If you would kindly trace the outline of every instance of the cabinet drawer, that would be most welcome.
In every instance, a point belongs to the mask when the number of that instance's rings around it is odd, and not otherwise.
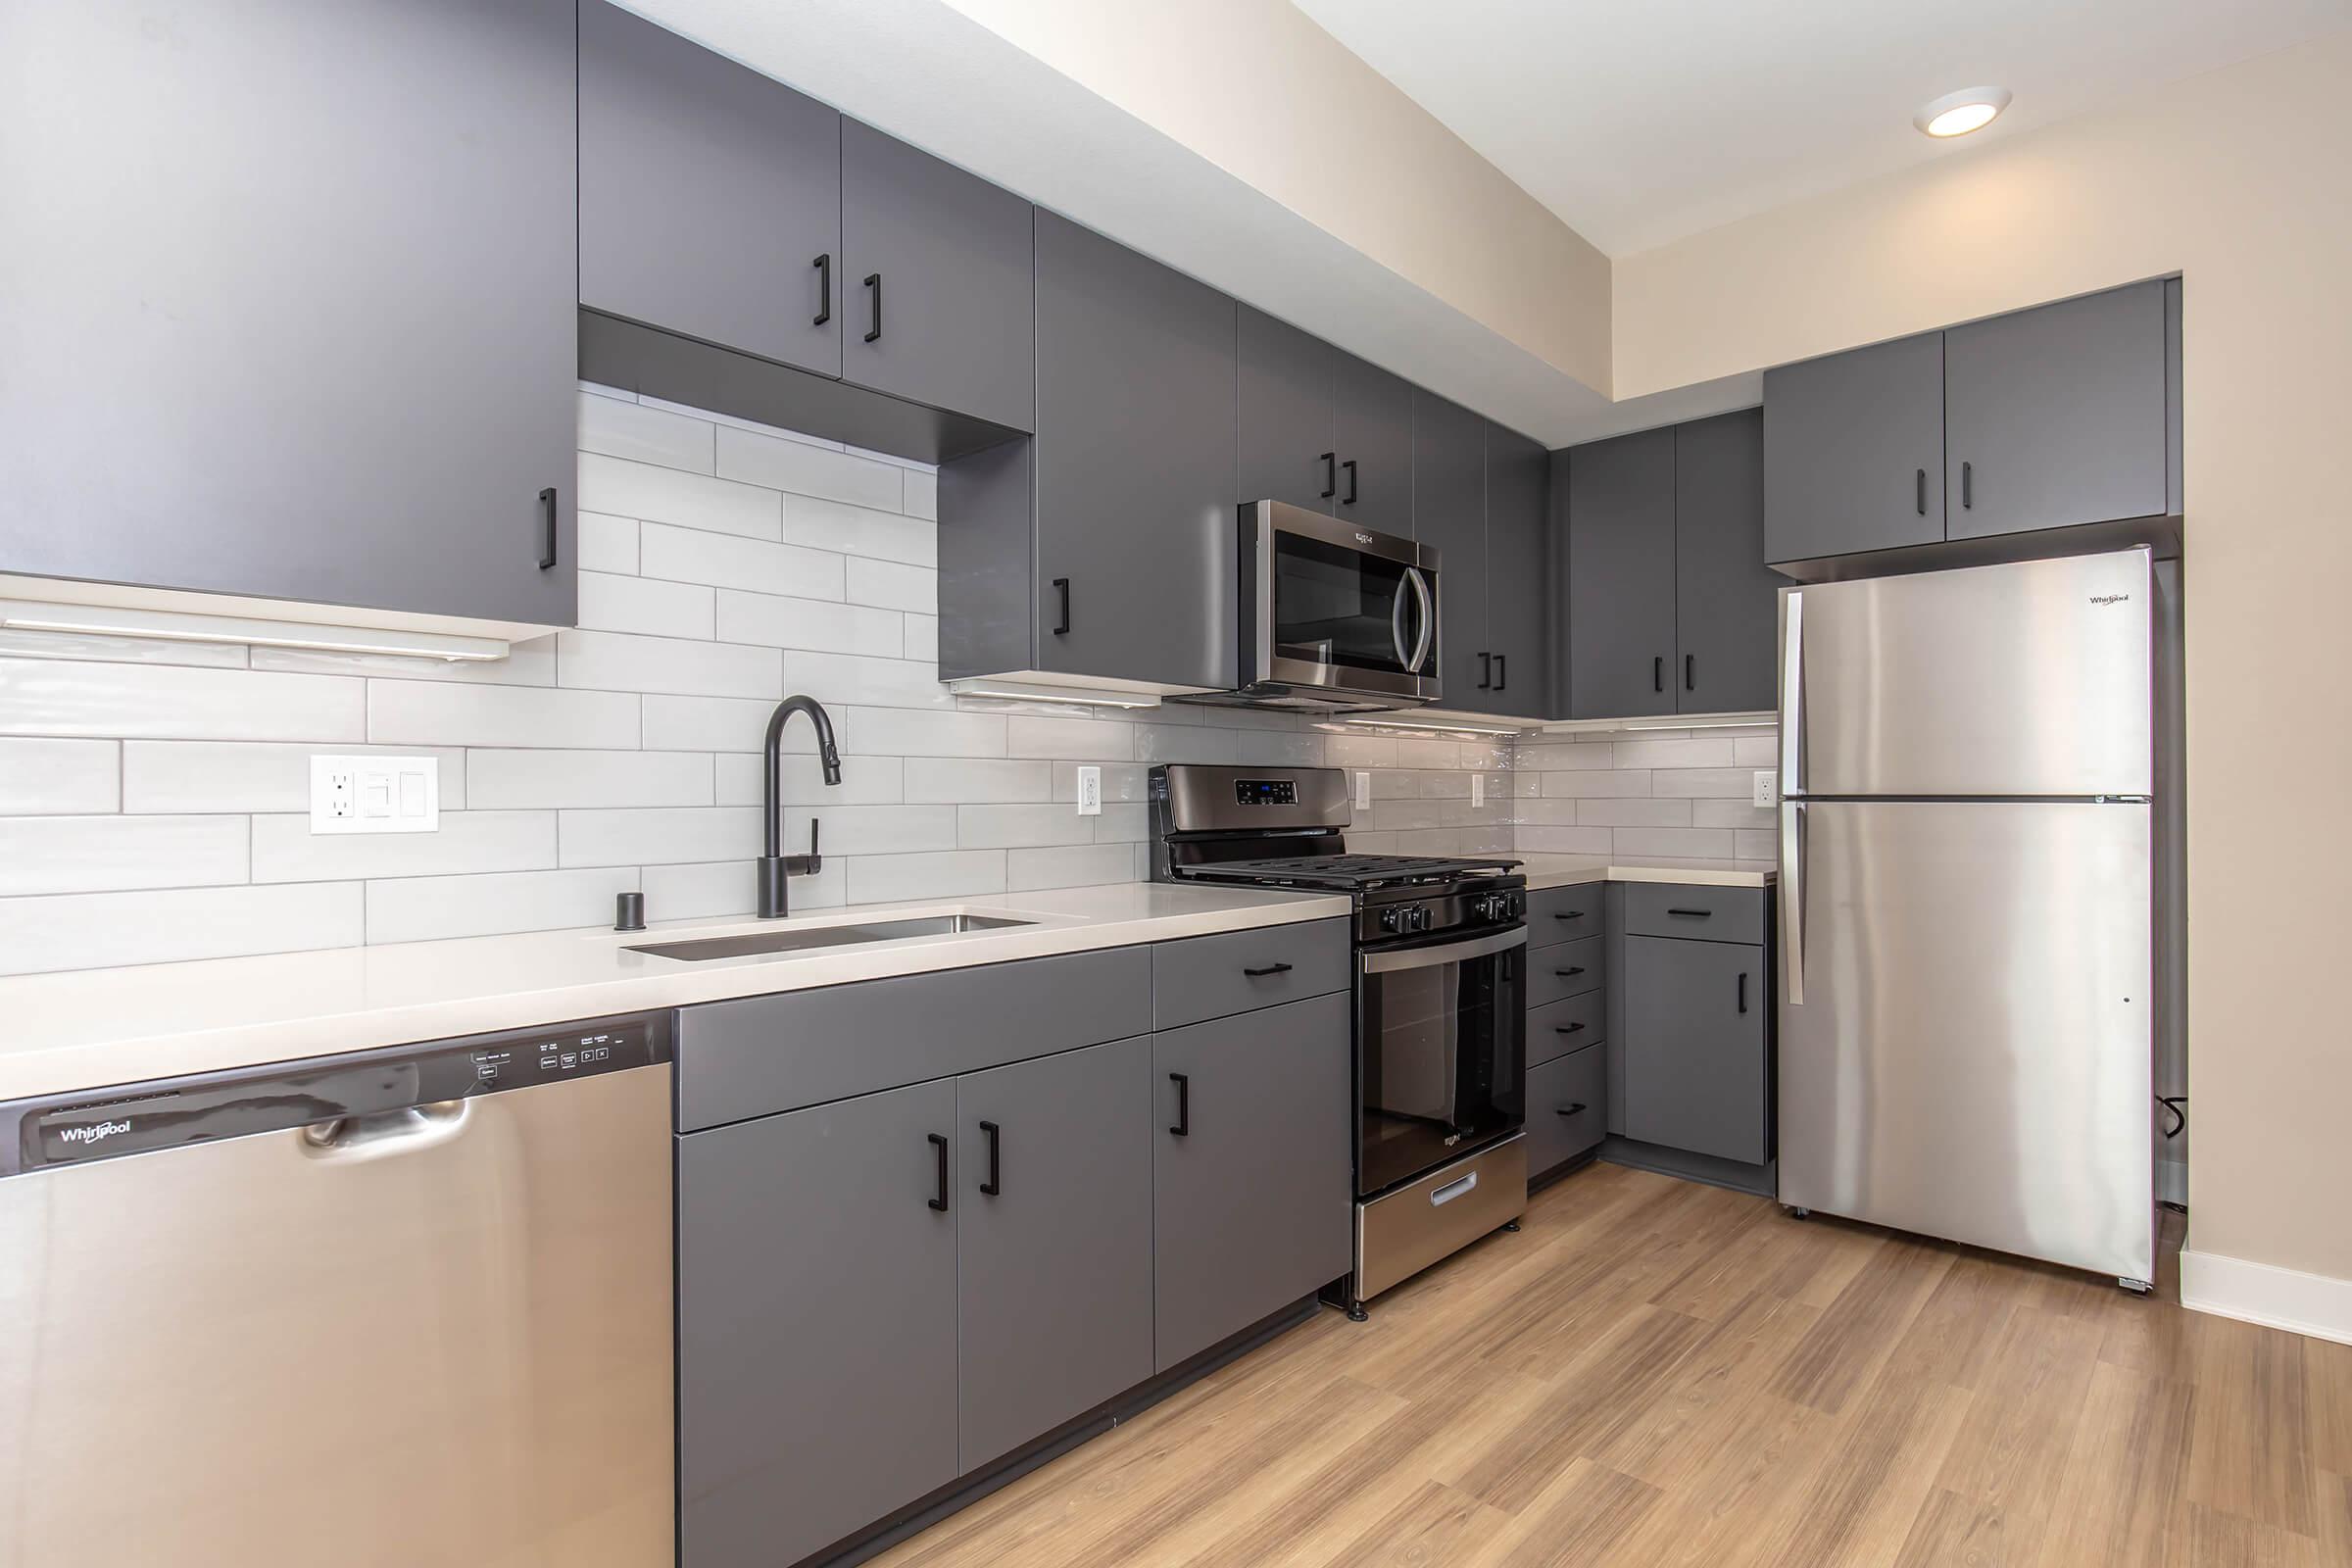
[[[1606,1050],[1589,1047],[1529,1069],[1526,1081],[1527,1138],[1530,1175],[1538,1175],[1598,1144],[1603,1137],[1606,1102]]]
[[[1348,918],[1338,918],[1274,926],[1153,945],[1152,962],[1152,1028],[1161,1030],[1348,989],[1350,983],[1350,943]]]
[[[714,1003],[680,1009],[676,1054],[677,1127],[690,1131],[1148,1033],[1151,960],[1141,946]]]
[[[1625,928],[1628,935],[1751,944],[1765,943],[1767,926],[1766,889],[1760,888],[1634,883],[1625,889]]]
[[[1597,882],[1541,890],[1529,894],[1527,923],[1531,950],[1601,934],[1605,885]]]
[[[1551,947],[1530,955],[1528,959],[1527,1004],[1532,1009],[1599,989],[1603,976],[1602,938],[1595,936]]]
[[[1526,1059],[1531,1067],[1600,1042],[1605,1035],[1604,993],[1598,988],[1529,1010],[1526,1020]]]

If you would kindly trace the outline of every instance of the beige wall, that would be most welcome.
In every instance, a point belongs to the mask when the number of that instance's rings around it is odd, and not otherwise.
[[[1616,264],[1616,393],[1632,396],[2175,270],[2182,272],[2185,480],[2192,1250],[2352,1280],[2352,1037],[2343,1001],[2352,932],[2352,34],[2342,34],[2168,87],[2145,104],[1960,153],[1930,168],[1772,212]]]

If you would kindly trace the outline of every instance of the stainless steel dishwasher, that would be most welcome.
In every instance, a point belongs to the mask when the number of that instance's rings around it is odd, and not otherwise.
[[[0,1104],[0,1564],[118,1563],[181,1568],[317,1561],[356,1568],[645,1568],[671,1563],[674,1544],[670,1019],[649,1013]]]

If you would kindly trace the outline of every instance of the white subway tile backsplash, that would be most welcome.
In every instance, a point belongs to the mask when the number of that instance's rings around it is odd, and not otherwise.
[[[846,755],[841,757],[841,781],[837,786],[824,783],[820,761],[814,754],[785,753],[780,759],[780,803],[789,806],[832,806],[897,804],[905,799],[904,770],[909,759]],[[763,802],[763,756],[757,754],[721,754],[715,757],[718,806],[758,806]]]
[[[946,710],[954,709],[955,699],[939,682],[935,665],[907,661],[786,648],[781,655],[783,691],[810,694],[825,704]]]
[[[1091,819],[1094,827],[1093,838],[1098,842],[1142,842],[1149,838],[1149,808],[1142,804],[1106,804],[1099,816]]]
[[[1083,760],[1131,760],[1137,757],[1133,735],[1135,725],[1120,721],[1085,718],[1013,714],[999,720],[1005,726],[1004,755],[1019,758],[1061,759]]]
[[[1531,853],[1547,853],[1608,855],[1612,852],[1615,830],[1604,827],[1587,827],[1521,823],[1514,831],[1514,848]]]
[[[1776,768],[1779,761],[1779,739],[1777,733],[1756,736],[1740,736],[1734,740],[1734,765],[1744,768]]]
[[[1097,763],[1101,770],[1102,799],[1107,808],[1110,804],[1144,802],[1148,797],[1150,766],[1140,763]],[[1054,761],[1052,766],[1052,801],[1073,803],[1078,799],[1077,768],[1087,764],[1075,761]]]
[[[121,807],[121,744],[111,740],[24,738],[0,740],[0,815],[112,812]]]
[[[1137,879],[1136,858],[1130,845],[1105,844],[1013,849],[1006,854],[1007,890],[1011,892],[1118,883]]]
[[[564,631],[559,638],[559,684],[568,688],[690,695],[719,695],[746,698],[781,698],[783,691],[777,653],[768,649],[706,641],[596,631]]]
[[[1730,738],[1714,737],[1698,739],[1655,739],[1637,741],[1620,740],[1615,746],[1618,766],[1627,769],[1729,768],[1734,764],[1734,742]]]
[[[1249,730],[1237,733],[1235,761],[1242,764],[1316,766],[1325,763],[1325,737],[1312,732],[1300,731]]]
[[[937,573],[933,568],[853,556],[846,559],[846,597],[854,603],[917,613],[936,614],[938,604]]]
[[[842,602],[785,597],[722,588],[717,591],[716,636],[723,642],[892,658],[905,654],[935,663],[935,647],[916,655],[907,649],[905,627],[908,617],[892,611]]]
[[[640,528],[640,570],[644,576],[707,584],[801,598],[838,600],[844,598],[846,557],[760,539],[749,539],[648,521]]]
[[[933,520],[804,495],[787,496],[784,541],[808,548],[927,567],[937,565],[938,528]]]
[[[750,858],[760,854],[761,827],[757,808],[709,807],[701,808],[565,809],[560,813],[560,863],[565,867],[628,865],[674,861],[708,861]]]
[[[937,515],[937,478],[935,468],[909,469],[905,476],[905,491],[904,510],[908,516],[935,520]]]
[[[1774,808],[1754,807],[1748,799],[1701,799],[1692,801],[1692,825],[1702,827],[1726,827],[1773,832],[1777,823]]]
[[[1645,770],[1555,771],[1543,774],[1541,790],[1544,798],[1628,797],[1646,797],[1652,793],[1650,772]]]
[[[752,914],[757,905],[757,870],[755,860],[748,859],[681,864],[646,865],[640,874],[648,920],[655,922]],[[819,873],[788,879],[789,907],[794,914],[846,903],[846,861],[829,858]]]
[[[863,903],[946,899],[1001,894],[1007,889],[1006,852],[999,850],[961,850],[929,854],[894,854],[858,857],[847,861],[849,903]]]
[[[368,683],[350,678],[228,669],[51,660],[0,659],[0,735],[343,741],[366,739]],[[470,695],[475,688],[450,687],[451,691]]]
[[[406,681],[371,681],[368,683],[366,738],[379,745],[635,749],[639,744],[639,701],[636,694],[581,690],[514,688]]]
[[[854,805],[820,801],[811,805],[788,808],[782,813],[785,854],[805,853],[808,847],[811,818],[821,821],[820,851],[827,857],[951,850],[957,847],[956,807],[938,805]]]
[[[247,880],[248,837],[246,820],[235,816],[193,815],[142,816],[109,814],[70,816],[0,816],[0,897],[240,883]]]
[[[1239,761],[1237,731],[1182,724],[1139,723],[1133,726],[1134,758],[1149,763],[1184,762],[1232,763]]]
[[[635,519],[583,511],[577,514],[577,554],[580,570],[611,573],[633,574],[639,570],[639,522]]]
[[[709,586],[582,569],[578,576],[578,624],[581,629],[624,632],[666,637],[710,639],[715,635],[714,589]]]
[[[1777,831],[1739,829],[1734,832],[1734,855],[1744,859],[1773,859],[1779,855]]]
[[[368,943],[397,943],[612,924],[616,894],[636,890],[637,870],[630,868],[549,870],[441,877],[421,876],[373,881],[366,884],[366,929]]]
[[[1733,830],[1666,827],[1627,827],[1615,830],[1615,853],[1620,856],[1663,856],[1681,858],[1730,858],[1736,853]]]
[[[904,657],[936,664],[938,658],[939,620],[935,614],[921,613],[904,614]]]
[[[469,810],[441,812],[438,830],[430,833],[368,835],[319,835],[312,833],[308,815],[258,815],[252,818],[253,882],[358,880],[408,875],[428,876],[547,868],[557,864],[557,815],[553,810]]]
[[[597,454],[582,454],[578,473],[578,505],[583,511],[767,541],[782,539],[783,498],[775,490]]]
[[[707,475],[714,473],[714,426],[710,421],[626,400],[583,392],[578,399],[578,447],[583,452],[677,468]]]
[[[723,423],[717,430],[716,461],[718,474],[775,490],[893,512],[903,511],[905,470],[892,464]]]
[[[646,749],[717,752],[759,752],[763,748],[765,726],[776,704],[771,700],[652,694],[643,698],[642,744]],[[796,722],[783,735],[784,750],[814,753],[813,731],[808,725]]]
[[[439,807],[444,810],[463,810],[467,803],[466,754],[457,748],[384,747],[256,742],[132,741],[122,742],[122,809],[131,812],[308,812],[310,802],[310,759],[313,754],[430,756],[438,762]]]
[[[907,801],[930,803],[1043,803],[1054,800],[1054,763],[1032,760],[910,758],[906,760],[905,783]]]
[[[1079,817],[1072,805],[987,804],[956,807],[953,844],[974,849],[1066,846],[1093,842],[1098,818]]]
[[[1686,799],[1585,798],[1577,802],[1576,821],[1581,825],[1623,827],[1689,827],[1691,822],[1691,802]]]
[[[1703,797],[1738,799],[1748,797],[1752,779],[1748,770],[1712,767],[1657,768],[1653,774],[1653,792],[1661,796]]]
[[[144,964],[357,946],[364,940],[363,890],[355,882],[223,887],[0,899],[0,973],[22,974],[116,965]]]
[[[902,756],[911,760],[918,757],[995,758],[1007,755],[1007,717],[1001,714],[942,710],[933,710],[861,707],[849,710],[846,720],[847,743],[861,753]],[[836,726],[844,725],[844,716],[836,714]]]
[[[466,754],[466,783],[471,807],[487,810],[692,806],[713,805],[712,757],[702,752],[475,749]]]

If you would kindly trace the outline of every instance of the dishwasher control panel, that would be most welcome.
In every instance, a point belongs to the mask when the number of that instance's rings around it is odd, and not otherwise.
[[[469,1094],[563,1081],[667,1060],[666,1038],[657,1043],[655,1021],[648,1017],[602,1020],[520,1036],[502,1037],[495,1043],[473,1045],[467,1055],[473,1086],[460,1092]]]

